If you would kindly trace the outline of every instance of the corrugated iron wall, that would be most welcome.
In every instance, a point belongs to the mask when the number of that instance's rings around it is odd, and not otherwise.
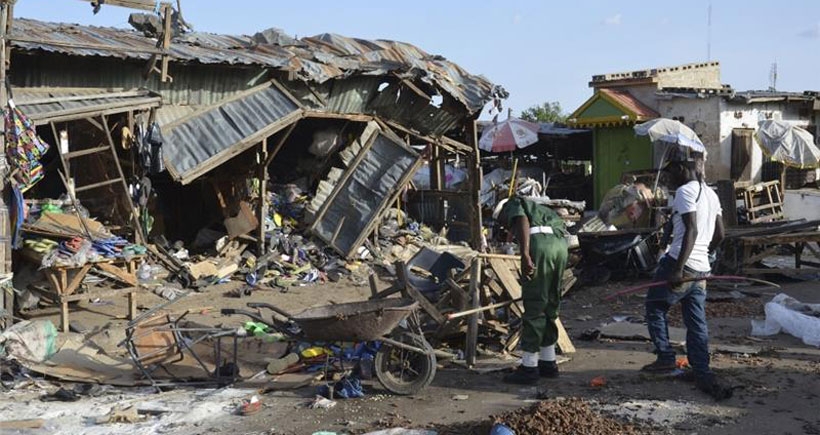
[[[209,105],[259,84],[267,76],[261,68],[201,65],[171,65],[169,72],[173,79],[173,83],[160,83],[158,75],[154,73],[147,81],[142,76],[146,63],[129,60],[94,57],[71,57],[55,54],[40,53],[36,55],[13,54],[9,76],[13,87],[41,87],[130,89],[144,87],[161,94],[165,105]]]

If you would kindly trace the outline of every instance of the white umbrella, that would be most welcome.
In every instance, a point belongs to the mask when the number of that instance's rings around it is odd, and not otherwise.
[[[635,134],[641,136],[649,136],[650,140],[654,142],[664,142],[678,145],[689,148],[693,151],[704,153],[706,152],[705,146],[694,131],[679,121],[665,118],[658,118],[634,126]]]
[[[820,150],[815,144],[815,140],[812,134],[802,128],[794,126],[782,121],[770,120],[760,121],[757,136],[757,141],[764,153],[772,159],[785,165],[802,169],[809,168],[817,168],[820,164]]]
[[[538,132],[540,127],[538,124],[512,117],[508,117],[505,121],[499,122],[484,130],[479,141],[479,148],[489,152],[510,152],[520,148],[524,148],[539,141]]]
[[[704,144],[693,130],[679,121],[666,118],[657,118],[634,126],[635,134],[641,136],[648,136],[652,142],[659,143],[666,143],[666,145],[659,162],[658,169],[653,189],[653,193],[657,192],[657,188],[660,178],[661,169],[664,165],[667,156],[672,149],[676,146],[703,154],[705,159],[707,153]]]

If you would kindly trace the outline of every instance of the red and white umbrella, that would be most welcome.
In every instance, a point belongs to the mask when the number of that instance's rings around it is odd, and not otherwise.
[[[491,152],[508,152],[513,151],[518,148],[524,148],[539,141],[538,134],[540,126],[535,123],[512,117],[510,117],[505,120],[494,124],[490,127],[484,130],[479,141],[479,149]]]

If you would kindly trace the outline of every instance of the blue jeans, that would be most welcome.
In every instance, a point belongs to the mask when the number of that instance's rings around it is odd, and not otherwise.
[[[705,281],[695,281],[685,283],[674,292],[668,285],[653,287],[649,289],[646,301],[646,319],[650,336],[655,348],[658,360],[665,363],[674,362],[676,357],[674,351],[669,342],[667,315],[669,308],[677,302],[681,303],[683,320],[686,327],[686,345],[688,361],[693,370],[696,377],[708,377],[712,375],[709,365],[710,360],[708,348],[708,329],[705,312],[706,290]],[[668,256],[664,256],[661,260],[655,275],[655,281],[666,281],[675,269],[677,261]],[[684,273],[685,277],[707,277],[709,273],[696,272],[687,268]]]

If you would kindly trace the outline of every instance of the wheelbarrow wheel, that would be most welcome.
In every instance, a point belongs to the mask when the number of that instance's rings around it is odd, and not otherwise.
[[[426,354],[420,353],[383,343],[376,355],[374,361],[374,371],[377,378],[384,388],[395,394],[402,395],[414,395],[429,385],[435,376],[436,368],[436,359],[428,342],[413,336],[405,335],[398,341],[430,351]]]

